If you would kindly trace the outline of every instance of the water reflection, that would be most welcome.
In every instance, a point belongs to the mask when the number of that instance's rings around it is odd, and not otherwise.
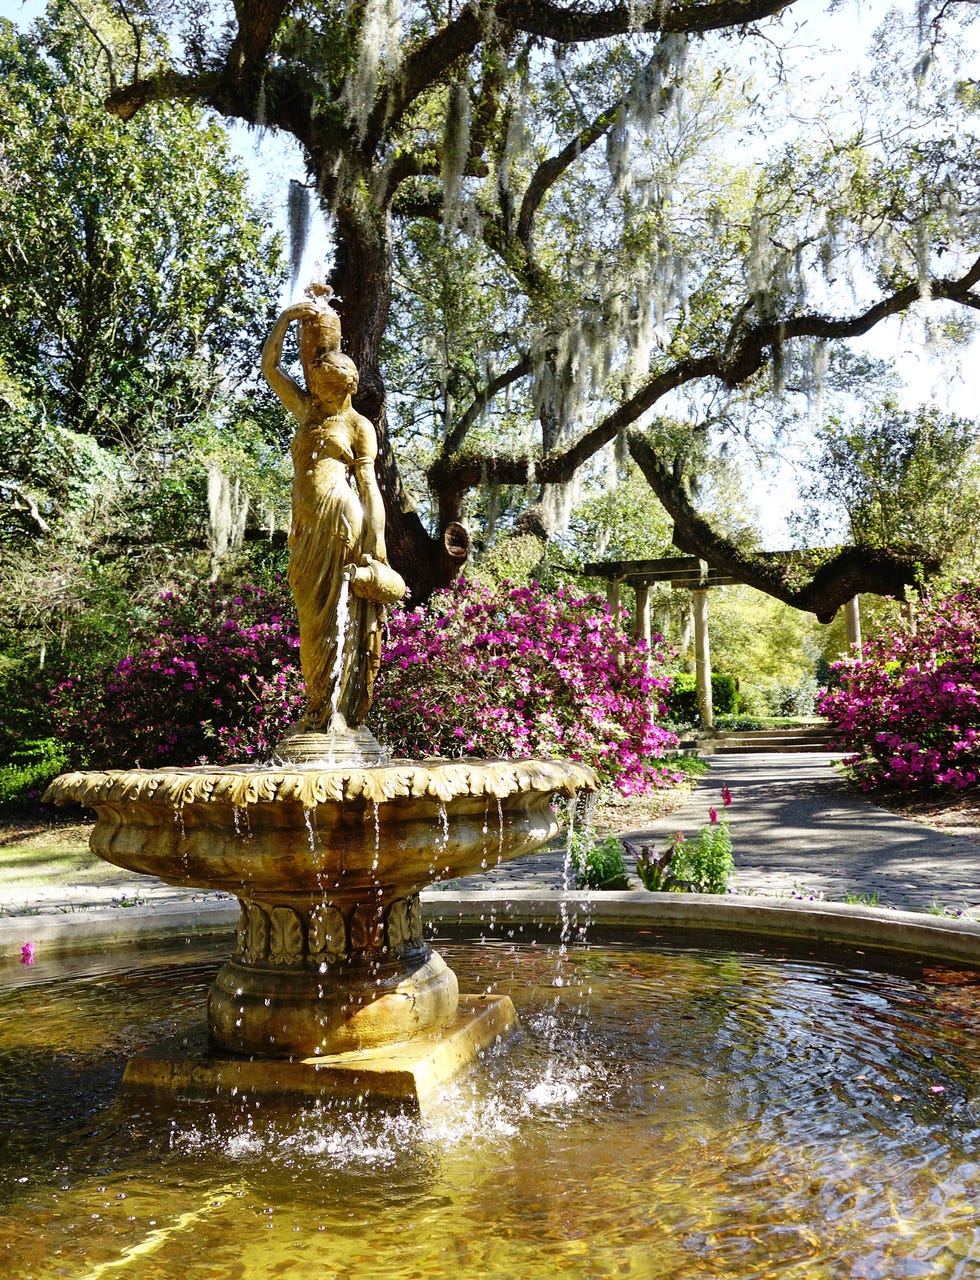
[[[980,1195],[980,974],[933,967],[913,976],[759,955],[570,947],[563,956],[558,987],[553,952],[529,943],[440,946],[468,989],[511,993],[523,1019],[519,1040],[448,1091],[438,1111],[425,1119],[351,1114],[319,1107],[297,1113],[267,1105],[182,1106],[169,1115],[112,1101],[125,1057],[166,1036],[194,1030],[218,959],[201,951],[94,965],[6,988],[0,998],[0,1272],[21,1277],[181,1276],[183,1280],[267,1276],[412,1278],[456,1274],[598,1277],[865,1277],[967,1276],[980,1258],[975,1206]]]

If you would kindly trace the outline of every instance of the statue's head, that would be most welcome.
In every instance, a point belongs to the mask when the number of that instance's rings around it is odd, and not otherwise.
[[[320,400],[335,401],[356,392],[359,380],[356,366],[352,360],[338,351],[320,351],[304,369],[308,390]]]

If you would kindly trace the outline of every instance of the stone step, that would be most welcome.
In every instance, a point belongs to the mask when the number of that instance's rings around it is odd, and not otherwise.
[[[714,738],[702,741],[702,750],[719,753],[823,752],[834,750],[834,735],[832,730],[818,726],[776,730],[736,731],[721,734]]]

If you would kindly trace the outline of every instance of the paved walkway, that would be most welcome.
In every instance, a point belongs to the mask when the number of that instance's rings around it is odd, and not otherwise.
[[[720,755],[710,758],[711,768],[684,807],[643,831],[623,833],[632,844],[651,844],[662,850],[669,835],[679,829],[691,835],[708,820],[710,807],[722,808],[720,789],[729,786],[733,801],[728,813],[736,866],[735,891],[748,894],[834,900],[860,899],[902,909],[928,911],[937,907],[980,915],[980,846],[965,837],[947,836],[880,808],[852,791],[832,765],[837,756],[823,753]],[[561,887],[563,876],[563,854],[548,850],[459,883],[462,889]]]
[[[881,809],[848,790],[833,767],[834,755],[810,754],[721,755],[711,758],[712,768],[683,808],[645,830],[624,833],[631,842],[662,847],[672,831],[695,832],[707,819],[710,806],[721,807],[720,788],[727,784],[734,800],[728,814],[736,861],[735,891],[756,895],[841,901],[860,900],[924,912],[939,907],[980,918],[980,846],[963,837],[947,836]],[[128,906],[216,904],[224,895],[177,888],[108,867],[104,877],[95,882],[56,886],[35,882],[4,890],[0,922],[21,915],[82,918],[101,908],[117,908],[121,917]],[[482,874],[427,891],[433,894],[449,889],[508,891],[512,889],[561,889],[565,878],[563,850],[548,849]]]

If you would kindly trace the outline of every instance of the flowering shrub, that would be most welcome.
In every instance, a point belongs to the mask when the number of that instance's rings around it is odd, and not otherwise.
[[[726,816],[712,807],[709,811],[709,823],[701,827],[696,837],[688,838],[681,832],[674,833],[668,842],[665,853],[657,857],[649,847],[642,847],[637,855],[636,868],[644,887],[651,891],[687,891],[703,893],[724,894],[734,870],[733,847]],[[732,802],[731,790],[726,786],[720,790],[725,810]]]
[[[588,762],[629,795],[674,777],[657,761],[677,740],[655,723],[659,698],[670,687],[659,654],[648,656],[617,631],[603,601],[560,593],[552,597],[532,588],[487,590],[463,584],[437,595],[425,610],[394,612],[377,687],[371,727],[397,755],[565,755]],[[267,589],[240,585],[234,592],[191,580],[162,596],[131,632],[131,653],[97,680],[75,676],[59,684],[52,694],[52,715],[76,762],[96,767],[161,766],[206,762],[219,764],[267,756],[302,711],[303,696],[293,604],[284,582]]]
[[[975,784],[980,776],[980,588],[966,585],[958,594],[942,599],[925,598],[916,612],[915,628],[893,625],[865,643],[860,654],[833,664],[842,681],[839,688],[821,692],[817,709],[831,720],[844,743],[856,752],[844,762],[851,767],[865,789],[889,786],[903,789],[934,786],[962,789]]]
[[[564,590],[549,595],[534,587],[502,586],[493,590],[463,582],[435,595],[426,609],[393,613],[371,720],[378,737],[402,755],[564,756],[585,761],[626,794],[640,793],[675,778],[659,760],[678,740],[655,722],[670,686],[662,653],[647,653],[616,629],[606,604],[597,597],[580,597]]]
[[[131,653],[108,671],[102,681],[72,676],[53,689],[52,718],[71,746],[76,761],[98,767],[185,765],[199,761],[223,763],[267,755],[302,707],[302,684],[298,664],[298,638],[291,598],[284,582],[269,588],[241,586],[230,592],[211,584],[191,580],[160,596],[146,617],[131,628]]]

